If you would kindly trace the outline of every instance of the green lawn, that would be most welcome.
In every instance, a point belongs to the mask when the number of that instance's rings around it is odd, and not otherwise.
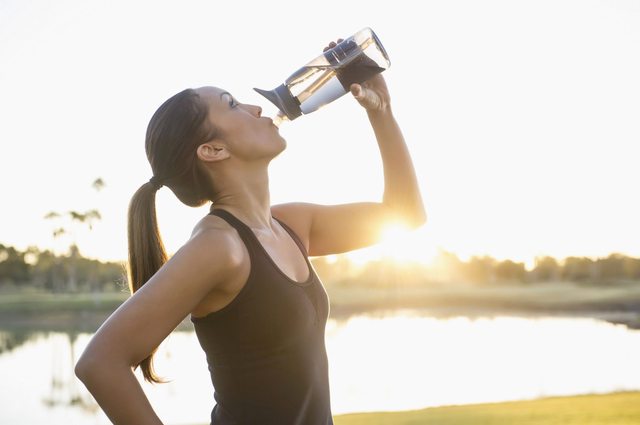
[[[0,314],[5,313],[17,313],[21,314],[30,313],[47,313],[63,311],[75,312],[80,311],[113,311],[129,296],[128,292],[108,292],[86,293],[52,293],[32,291],[22,291],[14,293],[4,293],[0,294]]]
[[[335,425],[640,425],[640,392],[621,392],[611,394],[556,397],[527,401],[438,407],[414,411],[381,413],[370,413],[339,415],[334,418]]]
[[[584,285],[567,282],[555,282],[542,284],[522,285],[501,285],[487,286],[449,285],[417,287],[413,286],[369,287],[360,285],[327,287],[331,303],[331,317],[338,319],[361,313],[370,313],[381,310],[412,309],[427,309],[433,317],[463,315],[492,314],[551,314],[572,316],[576,314],[625,324],[630,327],[640,329],[640,284],[621,283],[602,285]],[[0,292],[0,321],[22,327],[38,327],[44,322],[61,328],[67,323],[77,323],[79,315],[90,328],[95,328],[129,296],[128,291],[102,293],[52,294],[25,289],[17,292]]]
[[[330,297],[332,312],[338,315],[369,311],[377,309],[416,308],[442,309],[459,314],[480,310],[500,313],[506,311],[534,312],[539,311],[550,312],[637,311],[640,307],[640,284],[581,285],[569,282],[543,283],[545,284],[476,286],[454,284],[438,286],[409,286],[369,287],[361,285],[343,286],[328,286],[327,291]],[[0,292],[0,313],[43,313],[62,310],[71,311],[112,311],[129,296],[128,291],[97,293],[54,294],[26,289],[14,292]]]
[[[510,308],[531,311],[539,310],[574,311],[600,309],[613,310],[620,309],[627,310],[640,304],[640,284],[614,284],[590,285],[567,282],[550,282],[537,284],[487,285],[474,285],[452,284],[433,286],[406,286],[398,285],[387,287],[367,287],[361,285],[326,287],[331,299],[336,308],[362,305],[380,307],[425,307],[472,308],[476,307],[494,309]]]
[[[129,295],[124,292],[118,292],[83,294],[55,294],[31,291],[24,291],[17,293],[0,293],[0,330],[4,331],[25,333],[42,332],[94,332],[102,323]]]

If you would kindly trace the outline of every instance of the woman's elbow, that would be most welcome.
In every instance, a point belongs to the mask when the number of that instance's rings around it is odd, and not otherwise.
[[[102,353],[89,348],[85,350],[76,363],[74,368],[74,372],[77,378],[87,386],[90,386],[91,382],[102,379],[105,370],[114,370],[117,364],[113,359],[101,354]]]
[[[77,378],[81,381],[85,383],[90,379],[91,373],[95,368],[93,358],[85,352],[78,360],[75,365],[74,371]]]
[[[422,226],[426,223],[427,219],[426,211],[424,209],[420,209],[422,210],[416,211],[409,216],[406,221],[411,229],[414,230]]]
[[[409,230],[414,230],[425,224],[427,220],[427,214],[421,199],[415,199],[399,201],[393,201],[385,199],[382,204],[384,221],[398,223]]]
[[[403,220],[410,229],[414,230],[424,225],[427,220],[427,216],[426,211],[422,202],[418,202],[409,208],[404,209],[403,213]]]

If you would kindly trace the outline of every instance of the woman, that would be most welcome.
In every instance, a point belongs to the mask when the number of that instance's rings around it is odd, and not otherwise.
[[[366,111],[380,149],[384,172],[384,201],[327,206],[304,203],[270,205],[267,165],[287,144],[269,118],[261,117],[261,107],[239,103],[229,92],[212,87],[185,90],[166,101],[153,116],[147,129],[146,150],[154,176],[134,194],[129,207],[129,274],[132,296],[103,323],[76,364],[76,373],[115,424],[161,424],[132,371],[139,365],[147,382],[162,382],[153,370],[152,355],[158,346],[189,314],[209,363],[216,402],[211,415],[212,424],[332,425],[324,331],[329,309],[327,295],[307,257],[340,253],[374,244],[385,222],[399,219],[415,228],[425,222],[425,214],[410,156],[392,112],[385,79],[379,74],[361,85],[353,84],[350,92]],[[184,204],[197,207],[211,201],[211,213],[197,223],[188,242],[168,260],[158,231],[155,210],[155,192],[165,184]]]

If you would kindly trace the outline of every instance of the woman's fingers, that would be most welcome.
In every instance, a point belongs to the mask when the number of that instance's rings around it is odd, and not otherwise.
[[[329,43],[328,46],[323,49],[323,52],[327,52],[325,51],[329,50],[337,45],[336,43],[332,41],[332,42]]]
[[[358,100],[361,100],[363,96],[362,95],[362,87],[360,84],[354,83],[352,85],[351,83],[350,90],[351,94]]]
[[[350,91],[352,95],[359,103],[362,106],[368,110],[381,110],[384,106],[384,101],[381,97],[379,93],[372,89],[368,87],[366,82],[362,84],[354,83],[350,85]]]
[[[328,46],[323,49],[323,52],[325,52],[328,50],[329,50],[334,47],[338,44],[342,42],[343,40],[344,39],[340,38],[336,40],[338,41],[333,42],[335,41],[330,42]]]

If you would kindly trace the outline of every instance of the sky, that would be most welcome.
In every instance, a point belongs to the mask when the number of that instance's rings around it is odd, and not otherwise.
[[[602,257],[614,252],[640,257],[640,200],[638,196],[640,124],[640,2],[580,0],[323,1],[304,5],[293,1],[184,1],[0,0],[0,166],[1,198],[0,243],[23,249],[30,245],[61,250],[75,239],[84,255],[105,260],[126,259],[126,210],[133,192],[152,176],[144,151],[144,134],[151,115],[164,100],[184,88],[212,85],[226,89],[242,102],[261,105],[264,115],[274,116],[275,108],[251,88],[273,89],[295,70],[317,56],[327,43],[369,26],[375,31],[390,56],[391,66],[385,73],[394,111],[412,155],[429,219],[418,231],[396,234],[377,247],[354,254],[366,259],[385,254],[427,260],[442,249],[463,257],[486,255],[530,263],[537,255]],[[373,134],[362,109],[348,95],[319,110],[281,126],[289,147],[270,166],[271,203],[299,201],[327,204],[380,200],[383,188],[381,164]],[[160,229],[169,252],[177,250],[188,238],[195,223],[208,209],[182,206],[168,188],[162,188],[157,198]],[[90,230],[78,228],[67,239],[51,237],[56,223],[43,218],[49,211],[88,210],[98,208],[103,219]],[[98,177],[107,184],[99,193],[90,185]]]

